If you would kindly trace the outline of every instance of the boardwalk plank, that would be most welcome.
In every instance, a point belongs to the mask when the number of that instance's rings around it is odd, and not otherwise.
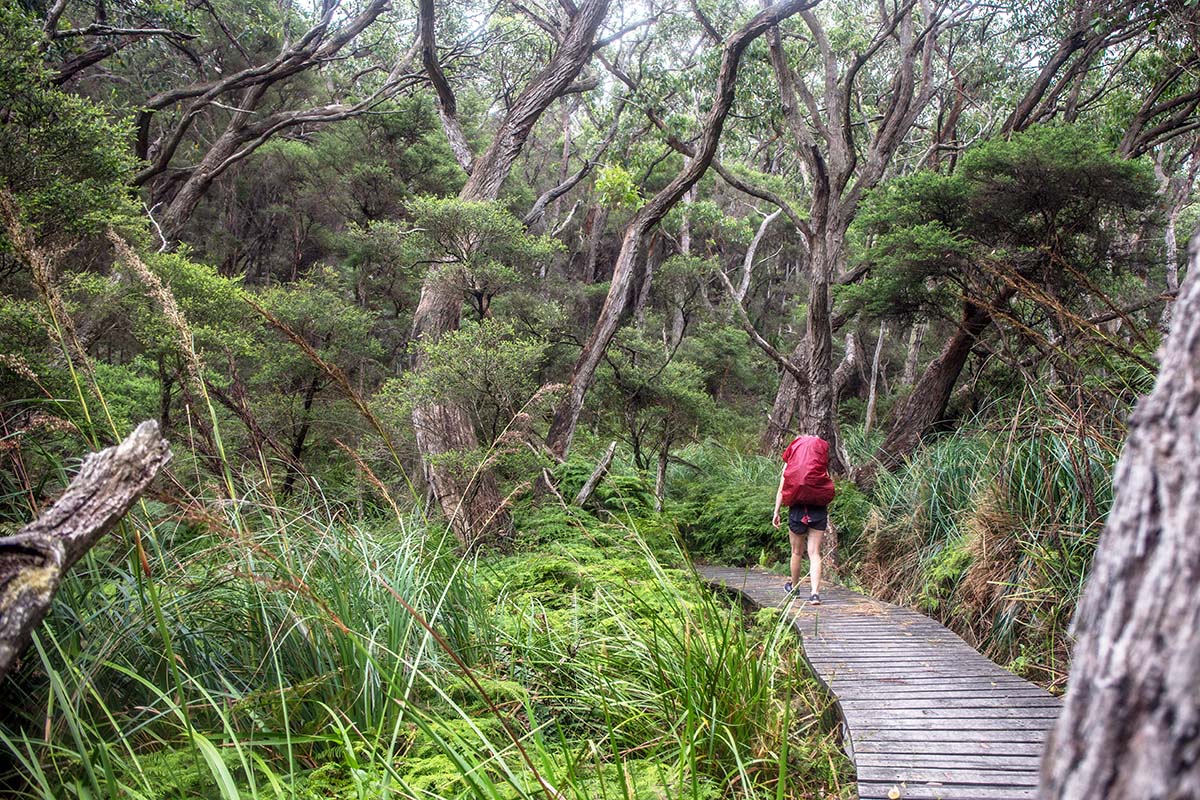
[[[918,785],[890,783],[871,783],[859,781],[859,800],[884,800],[889,797],[889,791],[894,787],[899,787],[901,800],[1033,800],[1036,796],[1036,789],[1032,787],[1001,787]]]
[[[990,770],[974,768],[958,769],[916,768],[909,767],[860,767],[858,771],[859,780],[869,782],[919,784],[935,784],[961,786],[1002,787],[1014,786],[1023,787],[1035,787],[1037,783],[1037,774],[1033,772]]]
[[[1036,756],[1017,756],[1005,754],[964,756],[960,755],[935,755],[927,754],[923,756],[890,751],[883,753],[868,753],[856,752],[855,762],[860,771],[871,767],[890,768],[897,763],[902,763],[912,768],[1000,770],[1030,772],[1038,770],[1040,758]]]
[[[860,800],[882,800],[894,789],[910,800],[1024,800],[1034,798],[1043,739],[1060,709],[1061,700],[998,666],[940,624],[912,610],[895,607],[834,585],[821,592],[825,603],[817,608],[800,599],[789,599],[780,591],[783,578],[755,569],[701,567],[697,569],[708,585],[735,593],[751,606],[779,608],[791,616],[811,668],[836,697],[845,725],[848,750],[856,765]]]
[[[1018,743],[1010,742],[914,741],[906,739],[898,741],[859,738],[854,743],[854,754],[856,758],[863,755],[887,755],[906,759],[929,755],[942,755],[946,757],[969,756],[983,754],[1020,756],[1025,755],[1039,758],[1043,748],[1040,742]]]

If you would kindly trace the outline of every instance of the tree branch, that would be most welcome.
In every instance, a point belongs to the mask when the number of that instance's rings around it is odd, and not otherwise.
[[[63,494],[51,507],[15,535],[0,538],[0,680],[8,674],[36,628],[48,613],[54,596],[69,569],[119,521],[170,458],[169,446],[160,434],[157,422],[147,420],[119,445],[86,457],[79,472]]]
[[[437,58],[435,35],[434,0],[418,0],[419,16],[418,30],[423,64],[436,93],[440,119],[452,151],[461,168],[469,175],[473,167],[473,155],[461,127],[457,114],[457,108],[455,96]]]

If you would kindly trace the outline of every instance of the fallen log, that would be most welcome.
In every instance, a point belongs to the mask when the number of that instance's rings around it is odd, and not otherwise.
[[[171,457],[156,421],[146,421],[118,445],[86,457],[78,474],[60,497],[51,507],[13,536],[0,537],[0,681],[6,676],[30,640],[32,632],[47,615],[54,596],[70,568],[106,533],[113,528]]]

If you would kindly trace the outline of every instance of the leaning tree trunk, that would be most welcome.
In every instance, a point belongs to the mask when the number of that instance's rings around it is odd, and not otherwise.
[[[1191,240],[1189,273],[1176,305],[1156,387],[1134,410],[1126,446],[1115,472],[1116,496],[1074,624],[1077,639],[1064,708],[1047,742],[1042,768],[1042,798],[1160,798],[1164,800],[1200,797],[1200,596],[1195,589],[1200,569],[1200,541],[1194,526],[1200,515],[1200,275],[1200,234]]]
[[[32,633],[49,611],[53,598],[68,571],[102,536],[113,528],[170,458],[169,446],[161,436],[156,421],[143,422],[123,443],[86,457],[79,472],[63,494],[49,509],[14,535],[0,538],[0,681],[6,676],[29,641]]]
[[[943,419],[953,390],[966,363],[971,350],[979,336],[991,323],[992,317],[990,310],[967,301],[962,320],[937,357],[928,366],[894,417],[885,440],[871,460],[857,469],[854,476],[856,483],[862,486],[871,486],[878,469],[892,470],[913,452],[922,439],[937,422]]]
[[[482,464],[472,471],[452,463],[455,456],[475,451],[479,444],[467,410],[458,402],[420,404],[413,409],[414,430],[426,480],[459,542],[467,547],[504,537],[512,527],[493,473]],[[596,33],[605,15],[610,0],[584,0],[574,12],[571,23],[549,63],[530,82],[511,107],[486,152],[473,162],[470,177],[460,194],[462,200],[494,201],[539,117],[568,88],[591,57]],[[414,317],[412,341],[435,342],[460,326],[463,297],[457,285],[435,271],[425,281]],[[425,367],[420,347],[412,368],[417,372]]]
[[[771,410],[769,414],[766,428],[760,441],[759,452],[763,455],[772,456],[777,454],[782,450],[784,442],[793,429],[792,424],[794,417],[806,415],[808,391],[807,385],[802,385],[793,373],[786,369],[781,371],[780,384]],[[807,343],[802,339],[788,359],[802,370],[806,369]]]
[[[763,10],[727,39],[724,44],[713,102],[706,118],[694,153],[674,179],[641,207],[625,230],[607,296],[599,317],[575,364],[566,392],[556,409],[547,437],[547,445],[556,456],[564,458],[571,446],[586,395],[594,380],[596,371],[627,309],[635,265],[644,248],[647,234],[701,178],[713,159],[725,121],[733,103],[741,56],[750,43],[779,22],[815,4],[818,0],[784,0]]]

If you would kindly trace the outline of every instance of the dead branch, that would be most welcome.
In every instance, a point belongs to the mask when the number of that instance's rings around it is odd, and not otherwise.
[[[167,443],[160,434],[157,421],[145,421],[120,444],[85,458],[81,469],[64,493],[49,509],[15,535],[0,538],[0,680],[6,676],[29,641],[33,631],[46,616],[54,596],[69,569],[119,521],[171,457]]]
[[[615,455],[617,443],[614,439],[610,444],[595,468],[574,499],[574,505],[583,506],[594,492],[609,470]]]

